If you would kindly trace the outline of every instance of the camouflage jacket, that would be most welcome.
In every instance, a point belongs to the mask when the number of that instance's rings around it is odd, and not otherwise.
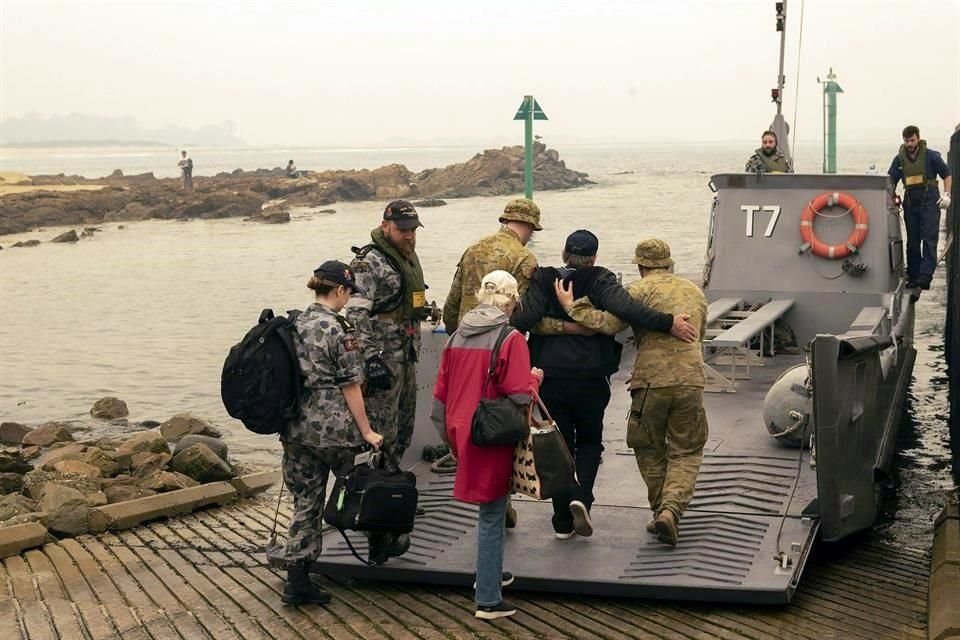
[[[682,386],[704,386],[702,342],[685,343],[669,334],[633,327],[637,353],[630,387],[634,389]],[[658,311],[674,314],[689,314],[691,323],[698,329],[701,341],[706,329],[707,302],[701,290],[689,280],[662,270],[657,270],[627,286],[628,293],[635,299]],[[615,334],[629,326],[612,314],[595,309],[586,298],[580,298],[566,311],[575,321],[606,334]]]
[[[537,266],[537,260],[531,251],[524,246],[515,232],[503,226],[496,234],[484,238],[466,249],[460,261],[443,310],[443,318],[447,333],[452,334],[465,314],[477,306],[476,293],[484,276],[494,270],[503,270],[512,274],[517,280],[520,296],[524,293]]]
[[[381,303],[395,297],[402,286],[402,277],[400,272],[392,266],[384,254],[373,248],[363,257],[356,257],[350,264],[358,285],[364,290],[365,294],[353,293],[344,311],[346,316],[355,326],[364,360],[382,351],[385,359],[397,362],[415,362],[418,358],[421,340],[419,320],[399,320],[391,313],[371,315],[371,311]]]
[[[301,399],[301,416],[289,424],[283,439],[314,447],[356,446],[364,443],[358,427],[347,405],[341,387],[363,382],[363,361],[353,326],[327,306],[315,302],[297,317],[295,325],[297,337],[296,344],[300,366],[304,376],[304,394]]]
[[[770,166],[782,165],[786,167],[786,171],[781,171],[781,173],[795,173],[790,161],[785,156],[782,151],[778,149],[770,159],[765,162],[765,158],[762,152],[762,148],[760,148],[749,158],[745,166],[745,172],[750,173],[762,173],[774,171]]]

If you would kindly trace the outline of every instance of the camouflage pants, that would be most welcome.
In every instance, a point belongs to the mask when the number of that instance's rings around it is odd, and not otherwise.
[[[703,391],[701,387],[680,386],[634,390],[627,428],[627,445],[633,448],[639,469],[648,488],[649,503],[655,514],[667,508],[675,515],[678,521],[692,498],[705,443],[708,435],[708,427],[703,405]]]
[[[329,472],[345,472],[352,467],[354,457],[359,449],[334,447],[317,448],[285,441],[282,468],[284,480],[293,497],[293,513],[290,521],[285,556],[288,563],[303,561],[314,562],[319,556],[322,549],[321,529],[323,525],[322,516]]]
[[[395,377],[393,386],[387,390],[378,390],[370,393],[365,399],[365,405],[372,428],[384,438],[383,449],[386,467],[393,469],[400,469],[400,463],[404,453],[411,444],[415,422],[417,389],[415,362],[400,362],[389,360],[388,365]]]

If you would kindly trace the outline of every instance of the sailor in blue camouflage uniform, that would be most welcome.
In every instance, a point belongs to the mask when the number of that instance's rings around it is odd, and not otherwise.
[[[307,286],[316,293],[316,301],[297,317],[295,345],[304,380],[300,417],[290,422],[281,434],[283,449],[282,475],[293,496],[294,503],[285,552],[288,571],[282,599],[285,604],[328,603],[331,598],[330,594],[312,583],[309,576],[310,565],[318,558],[322,549],[321,527],[327,480],[330,473],[344,472],[352,468],[354,457],[365,443],[378,448],[384,439],[372,430],[364,408],[361,390],[363,361],[353,325],[338,314],[352,293],[362,293],[349,267],[342,262],[327,261],[315,270]]]
[[[416,405],[416,366],[421,344],[420,323],[431,316],[431,308],[426,305],[424,277],[415,249],[417,229],[423,226],[416,210],[410,202],[399,200],[387,204],[381,224],[371,231],[371,244],[353,250],[356,256],[350,264],[364,293],[355,293],[348,302],[345,313],[355,326],[364,361],[366,407],[373,423],[384,437],[385,468],[399,470],[402,457],[411,442],[414,428]]]

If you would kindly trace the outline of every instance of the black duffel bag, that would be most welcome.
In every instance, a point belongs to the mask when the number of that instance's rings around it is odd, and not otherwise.
[[[514,445],[528,436],[529,430],[527,414],[519,406],[507,397],[501,397],[493,399],[482,399],[493,377],[500,348],[513,329],[507,324],[501,331],[492,352],[490,365],[481,393],[481,398],[472,418],[471,429],[471,441],[478,446]]]
[[[375,533],[409,533],[413,529],[418,499],[415,474],[407,471],[389,471],[362,464],[343,475],[338,475],[329,498],[325,506],[323,515],[325,522],[340,530],[352,530]]]

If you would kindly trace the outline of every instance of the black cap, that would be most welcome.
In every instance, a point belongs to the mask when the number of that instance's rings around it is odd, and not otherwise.
[[[569,254],[588,257],[596,256],[599,244],[598,238],[592,232],[582,229],[573,232],[567,238],[564,251]]]
[[[418,214],[412,203],[404,200],[397,200],[388,204],[384,211],[383,220],[394,222],[401,230],[408,230],[423,226],[419,219]]]
[[[314,276],[320,279],[324,284],[345,286],[357,293],[364,294],[365,292],[357,285],[354,274],[348,265],[339,261],[331,260],[325,262],[314,270]]]

